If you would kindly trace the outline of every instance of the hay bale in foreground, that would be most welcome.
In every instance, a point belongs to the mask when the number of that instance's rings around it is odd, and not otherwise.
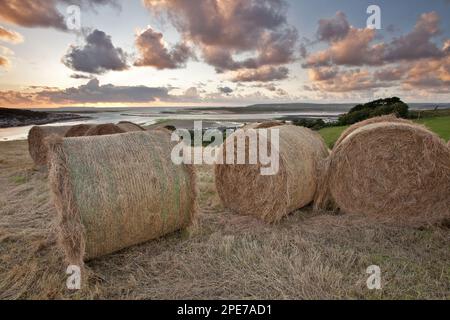
[[[284,125],[285,124],[281,121],[269,121],[261,123],[260,123],[255,126],[254,128],[257,129],[267,129],[278,126]]]
[[[95,136],[110,135],[123,133],[127,132],[114,124],[101,124],[99,125],[94,126],[87,131],[86,130],[85,136]]]
[[[346,137],[356,130],[364,126],[375,123],[384,122],[406,123],[412,124],[413,122],[412,121],[400,118],[393,114],[389,115],[386,115],[367,119],[363,121],[354,124],[344,131],[336,142],[335,146],[339,145]]]
[[[260,170],[263,165],[258,160],[258,164],[248,164],[248,158],[245,164],[236,164],[237,143],[235,143],[235,164],[216,164],[215,168],[216,186],[224,206],[240,214],[255,216],[269,223],[277,222],[290,213],[311,203],[316,191],[319,162],[328,156],[328,149],[322,138],[310,129],[289,125],[270,128],[264,131],[270,132],[275,129],[279,130],[280,141],[279,146],[279,171],[276,175],[262,176]],[[236,142],[238,137],[244,137],[249,130],[239,130],[228,138],[220,150],[226,150],[227,146]],[[264,130],[256,130],[259,136]],[[250,143],[246,143],[247,155]],[[269,147],[274,152],[278,151]]]
[[[65,135],[65,137],[80,137],[85,135],[87,131],[94,127],[94,125],[86,124],[79,124],[81,125],[76,125],[70,128]]]
[[[38,166],[45,166],[47,163],[48,145],[45,139],[53,135],[55,135],[63,137],[66,133],[71,127],[69,126],[58,126],[60,127],[52,126],[33,126],[29,132],[28,137],[28,143],[29,151],[30,155],[34,162]]]
[[[450,208],[450,151],[439,137],[425,128],[412,123],[394,122],[379,122],[360,127],[345,137],[334,149],[329,160],[326,177],[329,195],[336,206],[346,213],[376,216],[397,220],[424,218],[428,221],[449,214]],[[323,208],[328,204],[324,201],[318,204],[318,208]],[[321,200],[328,198],[322,194]],[[325,187],[321,192],[326,192]]]
[[[132,122],[126,121],[122,121],[117,124],[118,127],[126,132],[132,132],[141,131],[145,131],[145,129],[139,125]]]
[[[127,247],[148,241],[189,226],[193,220],[196,208],[195,174],[191,167],[183,165],[177,166],[171,160],[172,143],[169,135],[163,132],[138,132],[106,136],[57,139],[50,144],[51,166],[49,178],[53,197],[59,215],[59,238],[69,263],[79,265],[84,261],[111,253]]]

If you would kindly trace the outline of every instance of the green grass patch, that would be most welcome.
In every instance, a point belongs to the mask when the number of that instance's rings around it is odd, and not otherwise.
[[[320,135],[321,134],[329,148],[332,148],[344,130],[348,128],[348,126],[339,126],[335,127],[330,127],[319,130]]]
[[[446,142],[450,140],[450,116],[441,116],[437,117],[432,117],[414,120],[414,122],[424,125],[437,134],[446,141]],[[332,148],[344,130],[348,128],[348,126],[340,126],[336,127],[330,127],[319,130],[319,132],[322,136],[329,147]]]
[[[422,124],[428,127],[429,129],[433,131],[446,141],[450,141],[450,115],[448,116],[438,117],[426,118],[418,120],[415,120],[415,122]]]

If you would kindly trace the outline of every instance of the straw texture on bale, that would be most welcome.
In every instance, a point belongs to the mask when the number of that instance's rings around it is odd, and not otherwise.
[[[268,148],[271,152],[279,152],[279,170],[277,174],[265,176],[261,174],[260,168],[264,166],[258,160],[258,164],[248,164],[248,156],[245,164],[236,164],[237,138],[245,136],[248,130],[239,130],[229,137],[221,148],[226,158],[226,149],[232,150],[228,145],[234,142],[235,158],[235,164],[216,164],[215,168],[216,186],[224,206],[240,214],[256,216],[266,222],[271,223],[277,222],[290,213],[311,203],[315,195],[317,184],[316,178],[318,174],[319,162],[328,156],[328,150],[326,144],[320,136],[309,129],[301,127],[288,125],[271,128],[265,131],[270,132],[275,129],[279,129],[279,151],[271,146],[271,136],[268,132],[269,141]],[[246,147],[248,155],[249,144],[247,141]],[[259,136],[262,130],[256,130]]]
[[[94,136],[111,135],[116,134],[125,133],[126,131],[113,124],[102,124],[94,126],[87,131],[86,130],[85,136]]]
[[[65,135],[65,137],[80,137],[85,135],[87,131],[93,127],[94,127],[94,125],[84,124],[79,124],[81,125],[76,125],[70,128]]]
[[[48,145],[46,139],[52,135],[55,135],[63,137],[66,133],[71,127],[69,126],[61,126],[57,127],[53,126],[35,126],[29,131],[28,138],[28,143],[29,151],[30,155],[34,162],[38,166],[45,166],[48,162]]]
[[[174,165],[170,157],[173,146],[169,135],[163,132],[152,132],[136,132],[116,135],[59,139],[53,139],[50,145],[51,163],[49,178],[54,201],[59,217],[59,240],[69,263],[79,265],[88,260],[115,252],[124,248],[151,240],[190,226],[194,218],[196,210],[196,199],[195,174],[191,166]]]
[[[281,121],[270,121],[266,122],[260,123],[255,126],[255,129],[267,129],[278,126],[285,124]]]
[[[244,130],[251,129],[255,129],[261,124],[257,122],[252,122],[254,123],[247,123],[239,129]]]
[[[358,127],[345,137],[334,149],[329,159],[324,180],[327,187],[322,187],[316,204],[319,209],[324,209],[332,202],[335,207],[340,208],[343,212],[353,214],[363,214],[374,217],[382,217],[402,221],[407,220],[412,221],[425,218],[426,221],[447,216],[450,210],[450,151],[438,136],[421,126],[403,120],[399,122],[380,122]]]
[[[145,129],[137,124],[133,123],[134,122],[122,121],[117,124],[118,127],[126,132],[145,131]]]
[[[343,132],[335,144],[335,146],[339,145],[346,137],[359,128],[370,124],[382,122],[386,122],[407,123],[413,123],[409,120],[399,118],[395,115],[394,114],[390,115],[387,115],[371,118],[368,119],[357,123],[351,126]]]

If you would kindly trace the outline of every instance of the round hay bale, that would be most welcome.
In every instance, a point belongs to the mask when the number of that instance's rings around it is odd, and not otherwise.
[[[255,129],[256,129],[257,126],[261,124],[257,122],[252,122],[254,123],[245,123],[240,129],[240,130]]]
[[[381,122],[370,124],[356,129],[335,147],[330,157],[327,170],[327,182],[330,195],[336,206],[346,213],[357,214],[362,214],[400,220],[418,218],[423,218],[430,220],[434,217],[439,217],[449,214],[450,206],[450,151],[439,137],[425,128],[411,123],[395,122]]]
[[[187,227],[193,222],[196,206],[195,174],[191,166],[175,165],[171,160],[172,143],[169,135],[163,132],[135,132],[118,135],[57,139],[50,144],[51,166],[49,177],[53,198],[59,217],[59,240],[69,263],[81,266],[84,261],[109,254],[130,246],[148,241]]]
[[[269,122],[265,122],[257,124],[254,128],[255,129],[267,129],[278,126],[284,125],[285,124],[281,121],[267,121]]]
[[[270,152],[279,152],[279,172],[274,175],[262,175],[260,170],[263,166],[259,160],[257,164],[249,164],[246,159],[246,164],[236,164],[237,145],[236,141],[239,137],[243,139],[249,130],[239,130],[227,139],[220,149],[226,157],[226,150],[233,150],[229,145],[234,143],[235,159],[235,164],[215,164],[216,188],[224,206],[240,214],[256,216],[266,222],[271,223],[277,222],[290,213],[311,203],[314,197],[317,185],[316,180],[319,161],[326,158],[328,154],[327,146],[321,137],[309,129],[290,125],[270,129],[265,131],[270,132],[275,129],[279,130],[279,150],[271,147],[272,142],[271,135],[268,134]],[[245,146],[248,155],[249,145],[248,140]],[[256,130],[259,137],[262,130]]]
[[[85,135],[87,131],[94,127],[94,125],[84,124],[79,124],[81,125],[76,125],[72,127],[66,132],[65,137],[80,137]]]
[[[127,121],[122,121],[117,124],[118,127],[126,132],[132,132],[141,131],[145,131],[145,129],[137,124]]]
[[[48,158],[47,156],[48,152],[48,145],[46,139],[52,135],[62,136],[62,138],[71,127],[69,126],[61,126],[57,127],[53,126],[33,126],[29,132],[28,137],[28,143],[29,151],[30,155],[34,162],[38,166],[46,166]]]
[[[413,122],[405,119],[399,118],[394,114],[390,115],[388,115],[371,118],[357,123],[351,126],[343,132],[335,144],[335,146],[339,145],[344,139],[354,131],[361,127],[371,124],[375,123],[384,122],[406,123],[412,124]]]
[[[85,136],[94,136],[111,135],[123,133],[127,132],[125,131],[119,127],[113,124],[101,124],[91,127],[85,134]]]

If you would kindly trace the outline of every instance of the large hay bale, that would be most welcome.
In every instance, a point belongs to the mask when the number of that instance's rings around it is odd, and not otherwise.
[[[53,197],[59,216],[60,242],[69,263],[79,265],[84,261],[111,253],[127,247],[148,241],[189,226],[193,220],[196,208],[195,174],[190,166],[174,165],[171,159],[172,143],[169,135],[163,132],[135,132],[118,135],[57,139],[50,144],[51,166],[49,178]]]
[[[117,124],[118,127],[127,132],[144,131],[145,131],[145,129],[137,124],[127,121],[122,121]]]
[[[358,128],[345,137],[334,149],[329,159],[326,177],[328,191],[323,188],[322,193],[327,192],[331,198],[322,194],[321,199],[329,199],[345,213],[362,214],[401,220],[407,219],[424,218],[430,220],[434,217],[439,217],[449,214],[450,206],[450,151],[439,137],[425,128],[412,123],[396,122],[377,122]],[[326,201],[319,201],[319,207],[326,207]]]
[[[335,144],[335,146],[339,145],[344,139],[354,131],[364,126],[375,123],[384,122],[408,123],[413,123],[412,121],[399,118],[395,115],[394,114],[390,115],[386,115],[367,119],[363,121],[357,123],[351,126],[343,132]]]
[[[66,132],[65,137],[80,137],[85,135],[87,131],[94,127],[96,125],[84,124],[79,124],[81,125],[76,125],[72,127]]]
[[[60,127],[52,126],[33,126],[29,132],[28,136],[28,140],[29,152],[34,162],[37,166],[45,166],[47,163],[48,145],[45,139],[53,135],[62,136],[62,138],[71,127],[69,126],[58,126]]]
[[[216,184],[218,192],[224,206],[240,214],[256,216],[269,223],[278,222],[281,218],[294,211],[311,203],[316,191],[316,178],[318,174],[319,162],[328,156],[328,150],[322,138],[310,129],[289,125],[270,128],[265,131],[279,130],[280,141],[279,146],[279,172],[275,175],[261,175],[261,164],[258,160],[258,164],[237,164],[235,157],[235,164],[216,164],[215,169]],[[235,140],[235,155],[237,151],[237,139],[244,137],[249,130],[239,130],[229,137],[221,148],[225,154],[229,144],[233,144]],[[248,155],[249,144],[247,140],[246,147]],[[259,136],[263,130],[256,130]],[[272,143],[270,135],[268,133],[270,144]],[[273,148],[269,148],[273,152],[278,151]]]
[[[273,127],[280,126],[284,124],[282,121],[268,121],[257,124],[254,128],[257,129],[268,129]]]
[[[85,134],[85,136],[94,136],[111,135],[124,133],[127,132],[116,125],[112,124],[108,123],[110,124],[102,124],[94,126],[88,130]]]

